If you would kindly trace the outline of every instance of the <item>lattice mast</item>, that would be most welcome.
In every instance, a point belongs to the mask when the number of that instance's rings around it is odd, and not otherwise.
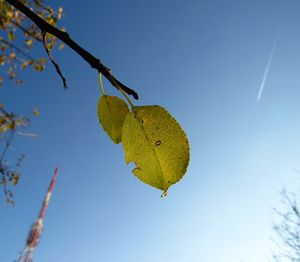
[[[45,216],[46,210],[50,201],[53,189],[55,185],[56,179],[58,175],[59,169],[60,168],[56,167],[54,173],[53,177],[50,183],[47,193],[45,197],[40,211],[37,220],[33,223],[30,231],[27,238],[26,243],[25,249],[20,257],[17,261],[20,262],[32,262],[34,252],[36,247],[38,243],[42,232],[43,226],[43,220]]]

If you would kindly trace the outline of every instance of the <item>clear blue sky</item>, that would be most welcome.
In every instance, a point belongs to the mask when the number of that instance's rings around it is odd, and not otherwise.
[[[14,152],[23,152],[27,154],[22,166],[23,175],[15,193],[16,206],[12,208],[0,201],[1,214],[0,233],[0,262],[12,261],[23,248],[31,224],[36,218],[55,166],[60,163],[61,170],[45,220],[45,228],[35,256],[35,261],[83,262],[139,262],[209,262],[213,261],[228,262],[267,262],[271,245],[269,238],[272,232],[271,207],[279,205],[280,199],[278,192],[283,184],[292,191],[299,189],[299,175],[293,170],[300,167],[300,107],[299,103],[300,89],[300,2],[291,0],[258,0],[132,1],[52,1],[65,7],[66,16],[62,23],[74,39],[101,59],[122,80],[141,94],[137,105],[160,104],[167,108],[183,126],[189,138],[191,149],[191,160],[187,174],[182,181],[171,188],[167,199],[160,198],[161,192],[142,183],[131,174],[132,165],[126,166],[121,145],[115,146],[100,128],[97,117],[97,103],[100,93],[96,72],[68,48],[54,54],[68,80],[69,90],[64,92],[61,81],[50,64],[44,74],[29,73],[25,76],[26,84],[16,88],[11,82],[1,89],[1,101],[17,112],[30,113],[33,107],[39,107],[41,116],[33,121],[28,131],[39,134],[39,139],[20,137],[14,143]],[[261,100],[257,102],[256,98],[279,25],[286,8],[286,16]],[[105,81],[107,93],[116,94],[115,90]]]

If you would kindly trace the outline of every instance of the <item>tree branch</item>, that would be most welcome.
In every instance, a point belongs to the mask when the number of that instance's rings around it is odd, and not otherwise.
[[[21,12],[30,19],[40,28],[42,32],[46,32],[53,35],[59,39],[67,45],[83,58],[90,66],[98,71],[98,72],[103,74],[107,78],[110,83],[118,89],[120,88],[125,91],[128,95],[132,95],[136,99],[138,99],[138,95],[135,91],[118,81],[112,74],[111,70],[101,63],[101,61],[79,45],[75,41],[71,39],[68,33],[64,32],[49,24],[23,4],[17,0],[5,0],[10,4]]]

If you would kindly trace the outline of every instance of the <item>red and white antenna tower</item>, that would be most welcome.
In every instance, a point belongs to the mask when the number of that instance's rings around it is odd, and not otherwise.
[[[50,201],[52,192],[55,185],[55,184],[59,169],[60,168],[56,167],[54,173],[53,177],[50,183],[47,193],[45,197],[40,211],[37,220],[33,223],[30,231],[27,238],[25,248],[20,257],[17,261],[20,262],[31,262],[33,261],[33,257],[34,251],[37,245],[41,235],[43,227],[43,220],[45,216],[46,210]]]

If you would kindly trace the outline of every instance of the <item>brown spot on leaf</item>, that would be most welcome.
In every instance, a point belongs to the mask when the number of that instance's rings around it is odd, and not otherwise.
[[[161,141],[157,140],[159,141],[156,141],[155,145],[157,146],[161,145]]]

